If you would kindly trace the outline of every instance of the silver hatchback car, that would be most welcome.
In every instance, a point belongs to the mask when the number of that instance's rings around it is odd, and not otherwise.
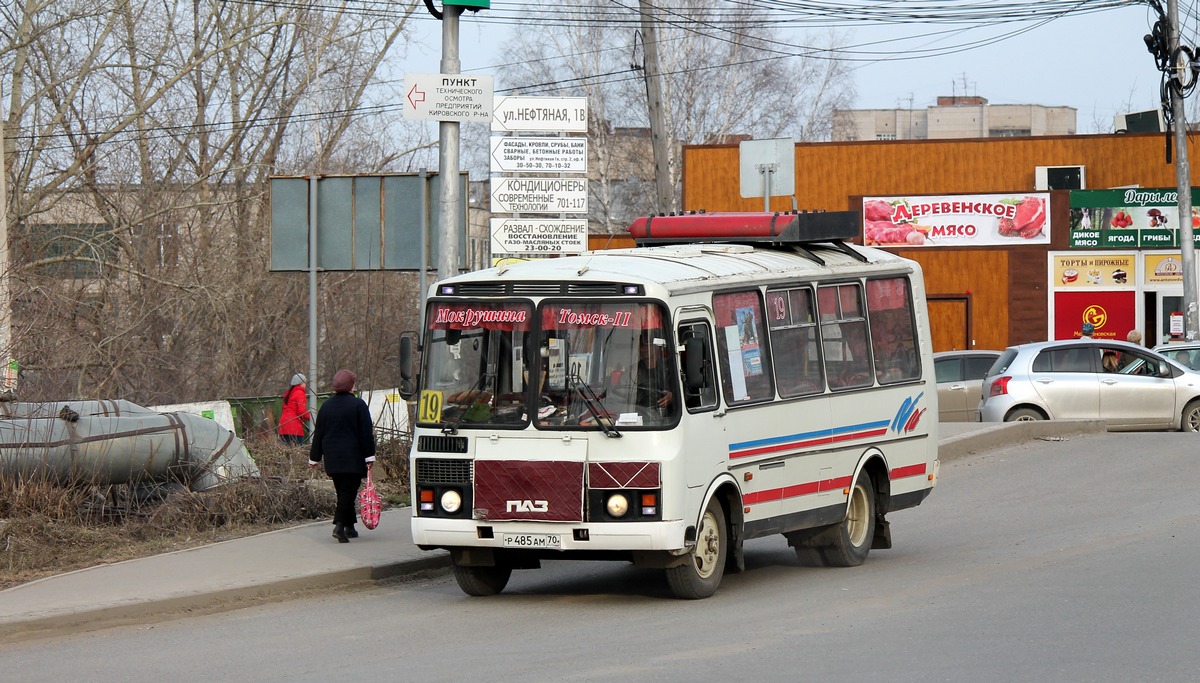
[[[1007,348],[989,370],[983,385],[983,398],[980,404],[981,420],[987,422],[1056,419],[1103,419],[1111,430],[1176,429],[1195,432],[1200,428],[1200,374],[1144,347],[1118,341],[1079,339],[1030,343]]]

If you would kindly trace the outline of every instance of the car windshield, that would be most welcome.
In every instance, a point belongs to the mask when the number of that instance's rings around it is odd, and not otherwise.
[[[430,306],[424,354],[423,387],[418,408],[418,422],[448,431],[493,426],[520,428],[532,422],[539,428],[610,429],[669,426],[679,419],[679,376],[666,314],[660,304],[640,302],[544,302],[535,313],[531,302],[434,302]]]

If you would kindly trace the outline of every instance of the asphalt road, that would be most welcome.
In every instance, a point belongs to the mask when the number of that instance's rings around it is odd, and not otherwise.
[[[1200,439],[1181,432],[1081,436],[1062,441],[1039,441],[943,463],[940,485],[922,507],[892,515],[894,550],[873,551],[865,566],[853,569],[802,568],[780,536],[748,543],[748,572],[727,577],[715,597],[695,602],[672,600],[660,573],[614,563],[547,563],[541,571],[517,572],[503,595],[486,599],[466,598],[445,571],[349,593],[326,595],[164,623],[0,646],[5,680],[268,681],[387,680],[391,681],[806,680],[989,681],[1196,681],[1200,658],[1195,630],[1200,623],[1200,592],[1194,587],[1200,556]]]

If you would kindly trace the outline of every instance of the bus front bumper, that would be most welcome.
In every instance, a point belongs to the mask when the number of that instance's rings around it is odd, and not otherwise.
[[[414,543],[425,548],[460,548],[471,547],[513,550],[568,551],[663,551],[681,555],[690,549],[686,541],[689,525],[681,521],[573,523],[523,522],[482,522],[475,520],[413,517],[411,527]]]

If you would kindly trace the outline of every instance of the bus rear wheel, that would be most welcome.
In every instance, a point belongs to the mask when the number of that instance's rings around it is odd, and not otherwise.
[[[461,590],[468,595],[479,597],[495,595],[501,592],[505,587],[511,576],[512,568],[507,566],[464,566],[455,564],[454,569],[455,578]]]
[[[829,543],[821,548],[826,564],[835,567],[849,567],[861,565],[865,560],[872,544],[876,519],[875,514],[875,493],[873,483],[865,471],[860,473],[850,493],[850,499],[846,518],[833,531]]]
[[[697,532],[696,544],[684,564],[667,569],[666,574],[671,591],[676,597],[684,599],[700,599],[709,597],[716,591],[722,579],[727,552],[728,538],[725,516],[719,501],[713,498],[708,503]]]

